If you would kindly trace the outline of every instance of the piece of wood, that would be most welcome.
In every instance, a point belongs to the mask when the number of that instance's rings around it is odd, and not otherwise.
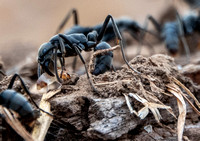
[[[38,118],[40,119],[37,119],[39,123],[40,124],[36,124],[33,130],[32,135],[33,139],[36,141],[42,141],[44,140],[51,123],[53,119],[53,118],[45,113],[42,112],[41,114],[43,114]],[[48,93],[43,94],[43,96],[40,103],[39,107],[47,112],[51,113],[51,109],[50,104],[48,101],[45,101],[50,98],[59,92],[60,92],[61,89],[59,89],[57,90],[48,92]]]

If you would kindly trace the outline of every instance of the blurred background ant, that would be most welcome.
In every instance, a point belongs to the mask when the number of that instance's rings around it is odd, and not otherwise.
[[[195,51],[198,45],[198,43],[197,42],[195,47],[190,47],[191,46],[192,46],[190,42],[188,45],[188,41],[186,38],[194,33],[199,30],[198,23],[199,25],[199,16],[193,15],[195,14],[190,14],[186,16],[182,17],[179,14],[176,9],[172,9],[174,10],[174,14],[175,20],[167,21],[159,23],[153,16],[148,16],[147,18],[154,26],[157,32],[159,41],[160,40],[163,41],[168,51],[171,55],[175,55],[179,52],[181,51],[180,46],[183,46],[185,51],[186,57],[187,59],[186,64],[189,63],[190,59],[190,50]],[[193,41],[193,46],[194,46],[194,42]]]
[[[10,135],[11,134],[6,133],[7,132],[11,133],[12,133],[14,137],[15,135],[17,139],[21,139],[21,137],[17,136],[15,133],[13,134],[14,130],[17,130],[14,128],[18,125],[20,127],[16,127],[18,128],[22,130],[16,131],[19,135],[21,135],[24,129],[22,129],[20,128],[25,127],[28,132],[30,132],[32,130],[33,126],[36,122],[35,122],[38,117],[40,116],[40,112],[38,111],[41,111],[49,115],[50,116],[54,116],[40,108],[39,107],[32,98],[30,93],[26,85],[20,75],[16,74],[14,74],[10,81],[10,82],[7,89],[2,91],[0,94],[0,104],[2,107],[1,112],[0,114],[3,120],[3,124],[6,128],[6,129],[2,131],[5,132],[3,135],[4,140],[5,139],[8,139]],[[28,95],[31,101],[31,103],[29,102],[25,96],[18,92],[13,89],[12,90],[15,81],[17,77],[21,83],[21,85],[26,94]],[[8,117],[8,113],[4,114],[5,109],[3,109],[3,107],[7,109],[11,113],[13,120],[9,119],[12,117]],[[20,126],[19,123],[11,123],[9,122],[6,124],[4,120],[13,122],[19,122],[18,121],[22,124]],[[32,104],[37,108],[35,109],[33,109]],[[14,127],[13,129],[9,127]],[[8,125],[9,124],[11,126],[8,126]],[[15,120],[17,118],[18,120]]]
[[[29,123],[36,119],[39,115],[38,111],[37,110],[33,110],[32,106],[26,98],[20,93],[19,93],[12,89],[13,85],[16,80],[17,77],[20,80],[22,88],[23,88],[25,92],[29,97],[31,101],[37,109],[51,116],[52,116],[51,114],[47,112],[40,108],[39,107],[32,98],[31,95],[31,94],[27,88],[27,87],[22,79],[18,74],[14,74],[11,80],[10,81],[8,88],[0,93],[0,105],[2,105],[2,106],[12,110],[19,114],[20,118],[23,124],[24,123]]]

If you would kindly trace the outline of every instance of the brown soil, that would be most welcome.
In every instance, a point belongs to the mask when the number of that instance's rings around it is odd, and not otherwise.
[[[158,101],[160,101],[166,105],[171,106],[176,116],[178,115],[177,107],[175,98],[170,96],[166,86],[171,81],[170,77],[175,77],[188,87],[194,94],[199,94],[199,88],[194,85],[191,80],[187,79],[179,73],[172,58],[164,55],[154,55],[153,57],[147,58],[139,56],[135,58],[130,62],[132,66],[142,73],[142,75],[135,74],[124,65],[122,69],[115,72],[107,72],[98,76],[93,76],[93,80],[98,91],[99,91],[98,95],[93,93],[89,84],[86,80],[86,74],[80,77],[76,85],[64,85],[62,88],[61,93],[50,99],[53,113],[56,115],[62,116],[62,119],[69,127],[65,129],[59,129],[55,131],[54,127],[51,127],[49,132],[54,133],[54,138],[51,134],[47,135],[47,140],[61,140],[69,138],[75,138],[79,140],[93,140],[97,139],[110,140],[133,140],[148,140],[152,139],[157,140],[169,140],[167,139],[175,140],[177,139],[177,135],[164,128],[159,125],[151,114],[143,120],[141,120],[133,114],[131,114],[127,107],[123,94],[136,93],[150,102],[159,103]],[[176,129],[176,119],[165,110],[161,110],[162,118],[161,123],[174,129]],[[199,123],[198,115],[191,110],[188,104],[189,114],[194,115],[187,118],[186,125],[188,126]],[[193,140],[198,140],[199,137],[195,131],[196,138],[190,134],[192,129],[187,128],[183,134],[186,135]],[[134,109],[139,110],[144,106],[135,100],[131,100],[133,105]],[[147,133],[143,128],[149,125],[153,126],[153,130],[151,133]],[[198,132],[200,129],[197,128]]]
[[[121,69],[114,72],[109,72],[96,76],[92,76],[94,84],[99,93],[94,93],[90,86],[86,75],[79,76],[75,74],[71,74],[71,78],[69,83],[63,85],[60,93],[58,93],[49,100],[53,114],[62,117],[53,121],[46,136],[46,140],[66,140],[70,139],[83,140],[133,140],[148,140],[152,139],[157,140],[177,140],[177,134],[164,126],[176,129],[177,120],[169,113],[165,110],[160,110],[162,118],[161,120],[162,126],[157,122],[151,112],[146,118],[142,120],[135,115],[131,114],[126,104],[124,94],[126,95],[130,93],[136,93],[150,102],[171,106],[176,116],[178,116],[178,112],[176,100],[167,90],[167,84],[171,83],[171,77],[175,77],[181,82],[200,100],[199,93],[199,86],[194,85],[192,81],[181,74],[178,70],[173,58],[163,55],[158,54],[151,57],[138,56],[130,61],[130,65],[142,73],[139,75],[130,70],[125,64]],[[184,131],[184,136],[186,136],[192,140],[197,141],[199,137],[198,131],[200,130],[198,125],[199,123],[199,117],[187,103],[187,110],[186,127]],[[4,77],[0,84],[1,90],[5,90],[9,83],[11,77]],[[138,112],[143,106],[141,103],[131,98],[131,103],[134,109]],[[24,93],[23,89],[20,87],[20,83],[17,81],[13,88],[20,93]],[[152,131],[148,133],[144,128],[148,127],[152,127]],[[41,96],[37,95],[33,95],[34,99],[38,101]],[[34,74],[31,68],[36,68],[36,63],[34,67],[28,66],[29,70]],[[21,67],[22,70],[27,70],[27,64]],[[30,81],[31,76],[28,76]],[[193,132],[194,129],[197,132]]]
[[[133,59],[130,64],[142,74],[140,75],[136,74],[124,65],[121,70],[114,72],[107,72],[98,76],[92,76],[96,88],[99,92],[98,94],[93,92],[87,80],[86,75],[79,76],[71,74],[71,81],[75,81],[72,83],[63,85],[60,93],[57,94],[49,100],[51,105],[53,114],[62,117],[61,119],[55,119],[51,125],[47,134],[46,140],[66,140],[70,139],[83,140],[141,140],[177,140],[177,134],[164,127],[168,126],[173,129],[176,129],[177,120],[165,110],[160,110],[162,118],[161,123],[166,126],[159,125],[151,113],[144,119],[142,120],[133,114],[131,114],[126,104],[123,94],[136,93],[150,102],[164,104],[172,107],[174,113],[178,117],[178,111],[176,101],[177,100],[168,93],[166,85],[170,83],[172,76],[178,79],[186,86],[198,97],[199,91],[200,89],[189,79],[180,74],[172,58],[164,55],[155,55],[148,58],[140,56]],[[189,105],[187,105],[187,111],[186,127],[183,135],[186,136],[190,139],[195,141],[199,139],[198,131],[200,130],[198,126],[199,122],[199,116],[193,111]],[[131,103],[134,109],[139,110],[144,106],[134,99],[131,99]],[[6,77],[1,83],[2,87],[8,84],[8,79]],[[152,127],[152,131],[149,133],[143,129],[148,126]],[[197,132],[192,132],[194,130]]]

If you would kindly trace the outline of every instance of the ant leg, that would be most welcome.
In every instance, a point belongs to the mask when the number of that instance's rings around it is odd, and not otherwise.
[[[38,70],[37,68],[38,79],[41,75],[41,67],[39,62],[38,65]]]
[[[5,76],[7,75],[1,70],[0,69],[0,73]]]
[[[41,111],[51,116],[53,116],[53,115],[45,111],[38,106],[33,99],[32,100],[31,94],[27,88],[24,82],[20,76],[21,75],[15,74],[12,78],[8,87],[8,89],[11,89],[12,88],[16,78],[18,77],[21,83],[21,84],[27,95],[29,95],[30,99],[32,102],[36,107],[37,108]]]
[[[14,74],[10,82],[10,84],[9,84],[7,89],[12,89],[14,83],[16,78],[19,77],[19,79],[21,79],[19,75],[18,74]],[[23,88],[25,86],[24,82],[20,80],[22,84]],[[27,88],[25,87],[24,89],[26,93],[27,89]]]
[[[64,57],[66,53],[66,51],[64,43],[61,37],[59,36],[58,35],[59,42],[61,49],[62,57]]]
[[[149,22],[151,22],[159,34],[161,31],[161,25],[157,22],[153,16],[149,15],[148,15],[145,20],[144,23],[143,28],[141,28],[141,32],[139,37],[139,41],[140,45],[139,43],[140,46],[138,52],[139,54],[141,51],[141,47],[143,39],[144,41],[145,33],[147,32],[157,37],[160,37],[154,33],[153,33],[150,31],[148,29]],[[147,45],[151,48],[153,49],[153,48],[147,41]]]
[[[112,16],[110,15],[108,15],[105,20],[102,27],[100,32],[97,38],[97,42],[98,42],[102,39],[105,32],[110,19],[111,19],[112,24],[114,32],[117,37],[118,40],[121,47],[121,50],[123,58],[128,67],[134,71],[135,72],[139,74],[141,73],[139,72],[129,65],[129,64],[127,60],[124,52],[124,48],[123,44],[122,37],[116,24]]]
[[[181,38],[181,40],[183,44],[186,54],[187,63],[191,62],[190,61],[190,52],[189,47],[186,40],[184,36],[185,36],[184,33],[183,28],[183,24],[180,16],[178,12],[179,11],[176,11],[176,15],[178,26],[179,33]]]
[[[74,17],[74,25],[78,25],[79,24],[78,17],[78,13],[76,9],[72,9],[66,16],[58,28],[56,32],[57,35],[61,30],[62,30],[64,26],[71,16],[73,13]],[[76,56],[73,61],[73,63],[72,67],[73,71],[75,71],[77,59]]]
[[[145,24],[144,28],[145,27],[149,26],[148,25],[148,21],[150,21],[154,26],[156,30],[160,33],[162,29],[161,25],[159,24],[153,16],[149,15],[146,17]],[[146,27],[145,29],[147,29]]]
[[[159,24],[153,16],[149,15],[148,15],[145,20],[143,28],[141,28],[141,30],[142,32],[140,37],[143,39],[144,38],[145,32],[147,32],[155,36],[155,37],[159,37],[161,36],[157,35],[154,33],[148,30],[147,31],[149,22],[151,22],[159,34],[160,32],[161,34],[162,28],[160,24]]]
[[[130,60],[129,56],[127,56],[127,45],[124,37],[122,33],[121,36],[122,34],[122,40],[124,48],[124,53],[127,58],[127,60]],[[114,68],[114,66],[112,64],[113,68]],[[113,70],[114,70],[115,69],[113,69]]]
[[[59,37],[59,41],[61,49],[62,57],[58,60],[60,60],[62,70],[61,71],[60,77],[58,74],[57,65],[57,56],[58,44],[56,44],[56,48],[54,50],[54,71],[56,75],[56,77],[58,81],[58,82],[62,83],[63,82],[60,78],[62,77],[63,70],[65,70],[65,58],[64,60],[65,53],[66,53],[64,44],[62,39],[60,38],[62,37]],[[62,58],[62,61],[61,59]]]
[[[62,61],[61,65],[62,69],[60,77],[62,76],[63,70],[65,70],[65,59],[64,59],[66,52],[65,46],[63,41],[61,37],[57,38],[59,39],[59,43],[61,48],[62,57]],[[60,61],[61,63],[61,60]]]
[[[70,11],[66,16],[57,29],[55,34],[57,34],[62,30],[64,26],[71,16],[73,13],[74,17],[74,24],[77,25],[78,25],[79,21],[78,23],[78,14],[76,9],[74,9],[70,10]]]
[[[73,72],[75,72],[77,60],[77,56],[75,56],[73,60],[72,66]]]
[[[57,48],[58,48],[57,46],[54,50],[54,71],[56,75],[57,80],[61,83],[62,83],[62,81],[59,76],[58,74],[57,67]]]
[[[130,34],[135,40],[139,42],[139,46],[136,48],[138,48],[136,54],[137,55],[139,55],[141,52],[142,45],[144,44],[143,39],[143,38],[144,37],[141,33],[138,38],[138,34],[137,36],[134,32],[130,32]],[[151,47],[153,47],[149,44],[146,44]],[[145,33],[146,31],[142,29]]]
[[[84,65],[86,72],[89,82],[92,87],[94,91],[98,93],[98,92],[94,86],[90,78],[87,67],[86,66],[85,61],[82,56],[79,50],[76,46],[73,46],[76,52],[79,56],[81,60]]]
[[[76,46],[73,45],[64,34],[59,34],[59,35],[62,39],[66,41],[66,42],[69,46],[74,48],[76,52],[79,56],[81,60],[84,65],[86,71],[87,77],[91,86],[94,91],[98,93],[98,92],[94,86],[90,78],[86,65],[85,61],[82,56],[79,50],[80,50],[80,48]]]
[[[61,69],[60,77],[61,79],[63,72],[63,70],[67,70],[65,68],[65,61],[64,57],[60,57],[62,58],[59,57],[59,60],[61,65],[62,71]]]

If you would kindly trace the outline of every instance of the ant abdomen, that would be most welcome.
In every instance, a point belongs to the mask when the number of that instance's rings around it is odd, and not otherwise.
[[[25,118],[25,117],[30,119],[34,119],[35,117],[34,111],[31,105],[25,97],[21,94],[16,92],[16,91],[9,89],[8,89],[4,91],[0,94],[0,104],[3,106],[16,112],[19,114],[21,118]]]

